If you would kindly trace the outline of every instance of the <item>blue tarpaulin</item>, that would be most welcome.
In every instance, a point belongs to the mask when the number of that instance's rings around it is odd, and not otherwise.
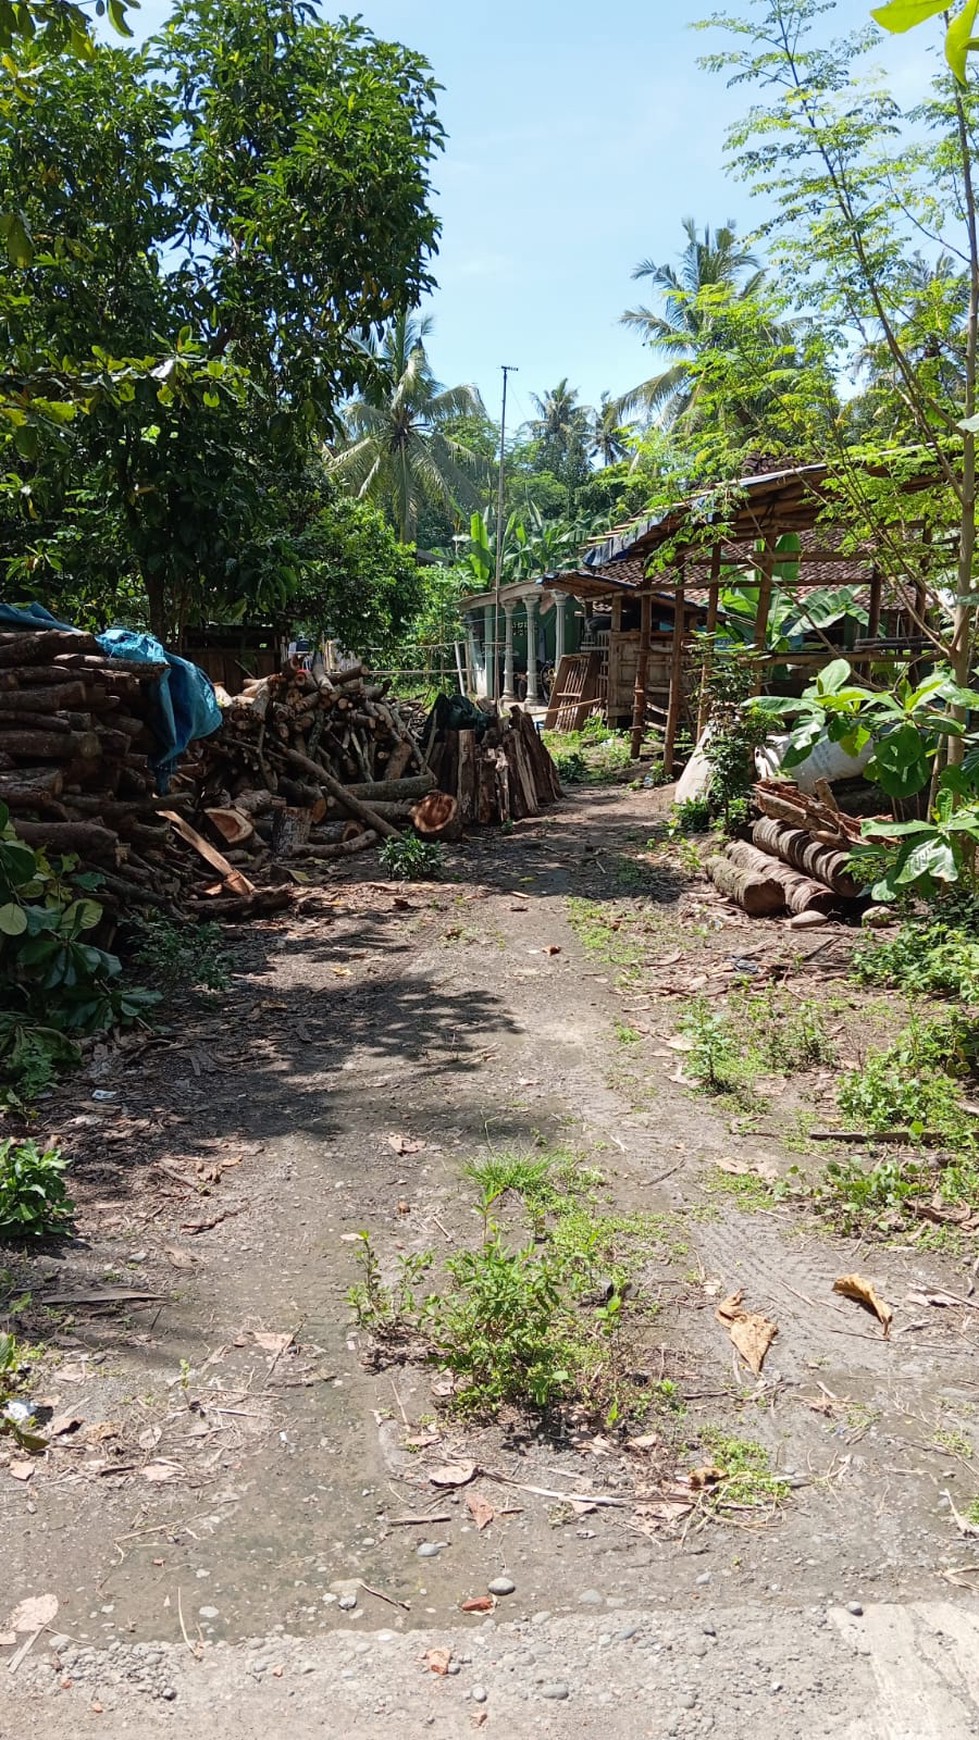
[[[190,743],[218,730],[223,720],[210,679],[199,667],[167,651],[157,639],[149,634],[115,627],[95,637],[108,657],[167,667],[152,691],[153,711],[150,724],[158,744],[158,752],[151,760],[161,791],[165,791],[173,768]],[[22,608],[0,603],[0,624],[26,630],[60,629],[78,633],[74,626],[59,621],[37,602]]]

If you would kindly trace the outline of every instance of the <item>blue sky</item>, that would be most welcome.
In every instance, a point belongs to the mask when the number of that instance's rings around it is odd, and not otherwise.
[[[723,174],[723,135],[748,98],[697,67],[697,57],[721,40],[718,32],[696,33],[689,26],[712,10],[711,0],[618,0],[605,6],[583,0],[361,0],[362,20],[379,35],[405,42],[426,55],[444,89],[439,106],[449,141],[436,170],[437,206],[443,225],[429,354],[443,382],[476,381],[493,415],[498,414],[502,363],[516,365],[508,423],[516,424],[533,414],[532,393],[542,393],[566,374],[588,403],[597,403],[603,388],[616,394],[645,376],[650,359],[635,333],[618,324],[621,310],[644,295],[629,275],[639,259],[672,260],[682,246],[681,221],[687,214],[715,226],[732,216],[744,232],[752,225],[752,208],[744,189]],[[879,61],[898,85],[916,84],[925,64],[923,31],[910,38],[882,40]],[[870,0],[838,0],[835,31],[867,24]],[[164,0],[144,0],[139,34],[157,27],[168,10]]]

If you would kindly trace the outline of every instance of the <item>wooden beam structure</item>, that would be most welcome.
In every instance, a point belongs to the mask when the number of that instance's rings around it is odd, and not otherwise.
[[[675,747],[682,700],[682,667],[685,625],[684,594],[685,577],[682,566],[677,578],[675,611],[673,628],[670,679],[667,717],[664,738],[664,773],[667,779],[672,778],[675,761]]]
[[[719,607],[720,577],[722,562],[722,542],[716,542],[712,548],[707,613],[705,631],[708,638],[702,667],[697,726],[697,737],[698,741],[706,726],[709,709],[708,687],[713,664],[713,637],[716,633]]]
[[[639,758],[646,724],[647,680],[650,646],[652,611],[652,597],[650,591],[644,591],[641,596],[640,637],[635,682],[632,723],[631,754],[633,761]],[[682,621],[682,603],[678,600],[676,617]]]

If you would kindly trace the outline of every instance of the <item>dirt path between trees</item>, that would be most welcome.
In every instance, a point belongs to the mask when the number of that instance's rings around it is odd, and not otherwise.
[[[719,1159],[792,1163],[778,1132],[745,1134],[682,1083],[669,1039],[698,975],[697,949],[749,947],[743,926],[719,941],[679,860],[644,862],[656,794],[619,790],[588,793],[543,820],[456,849],[444,885],[333,882],[296,917],[238,932],[234,992],[214,1011],[189,1004],[180,1032],[99,1057],[56,1114],[82,1210],[76,1243],[27,1258],[0,1251],[5,1293],[30,1292],[18,1330],[40,1345],[37,1388],[60,1428],[29,1478],[17,1450],[0,1455],[4,1603],[52,1592],[60,1610],[12,1674],[24,1635],[0,1658],[0,1736],[258,1734],[653,1736],[830,1736],[890,1740],[979,1735],[978,1545],[954,1526],[976,1496],[969,1424],[977,1407],[976,1308],[916,1309],[907,1296],[943,1288],[967,1300],[968,1267],[922,1253],[838,1240],[783,1206],[746,1213],[703,1185]],[[448,1253],[473,1239],[473,1196],[463,1164],[495,1150],[568,1152],[601,1171],[618,1209],[661,1216],[646,1280],[659,1302],[650,1345],[652,1378],[676,1385],[684,1411],[670,1428],[690,1467],[704,1427],[760,1443],[788,1492],[782,1509],[666,1523],[637,1509],[637,1466],[614,1429],[551,1443],[511,1423],[475,1430],[442,1419],[426,1368],[367,1369],[345,1300],[364,1228],[388,1265],[400,1251]],[[572,901],[641,914],[646,959],[680,982],[662,997],[583,944]],[[715,1306],[736,1288],[780,1329],[759,1382],[735,1362]],[[891,1336],[830,1292],[834,1276],[869,1272],[898,1311]],[[460,1489],[432,1486],[432,1467],[472,1460],[481,1472]],[[490,1614],[459,1610],[498,1577],[514,1584]],[[476,1492],[498,1513],[480,1530],[465,1500]]]

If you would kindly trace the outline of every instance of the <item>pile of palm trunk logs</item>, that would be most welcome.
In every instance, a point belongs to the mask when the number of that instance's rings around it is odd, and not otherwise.
[[[760,814],[753,824],[751,841],[735,840],[708,862],[707,869],[713,883],[752,917],[769,917],[784,914],[827,914],[844,910],[859,897],[860,891],[848,870],[848,855],[860,835],[861,819],[845,815],[837,806],[825,784],[817,797],[809,797],[788,781],[761,781],[754,787],[754,804]]]
[[[158,709],[155,693],[167,667],[110,658],[89,635],[58,630],[0,632],[0,796],[21,839],[54,855],[71,854],[101,877],[97,896],[112,916],[140,906],[234,918],[275,910],[289,903],[292,880],[282,860],[312,863],[362,850],[409,823],[426,839],[455,838],[465,824],[520,818],[560,795],[555,769],[530,720],[514,708],[512,723],[492,718],[478,748],[472,732],[430,732],[424,740],[388,692],[359,667],[319,675],[294,666],[250,685],[234,699],[219,692],[224,718],[222,729],[193,747],[166,796],[158,796],[151,760],[161,750],[152,730]]]

